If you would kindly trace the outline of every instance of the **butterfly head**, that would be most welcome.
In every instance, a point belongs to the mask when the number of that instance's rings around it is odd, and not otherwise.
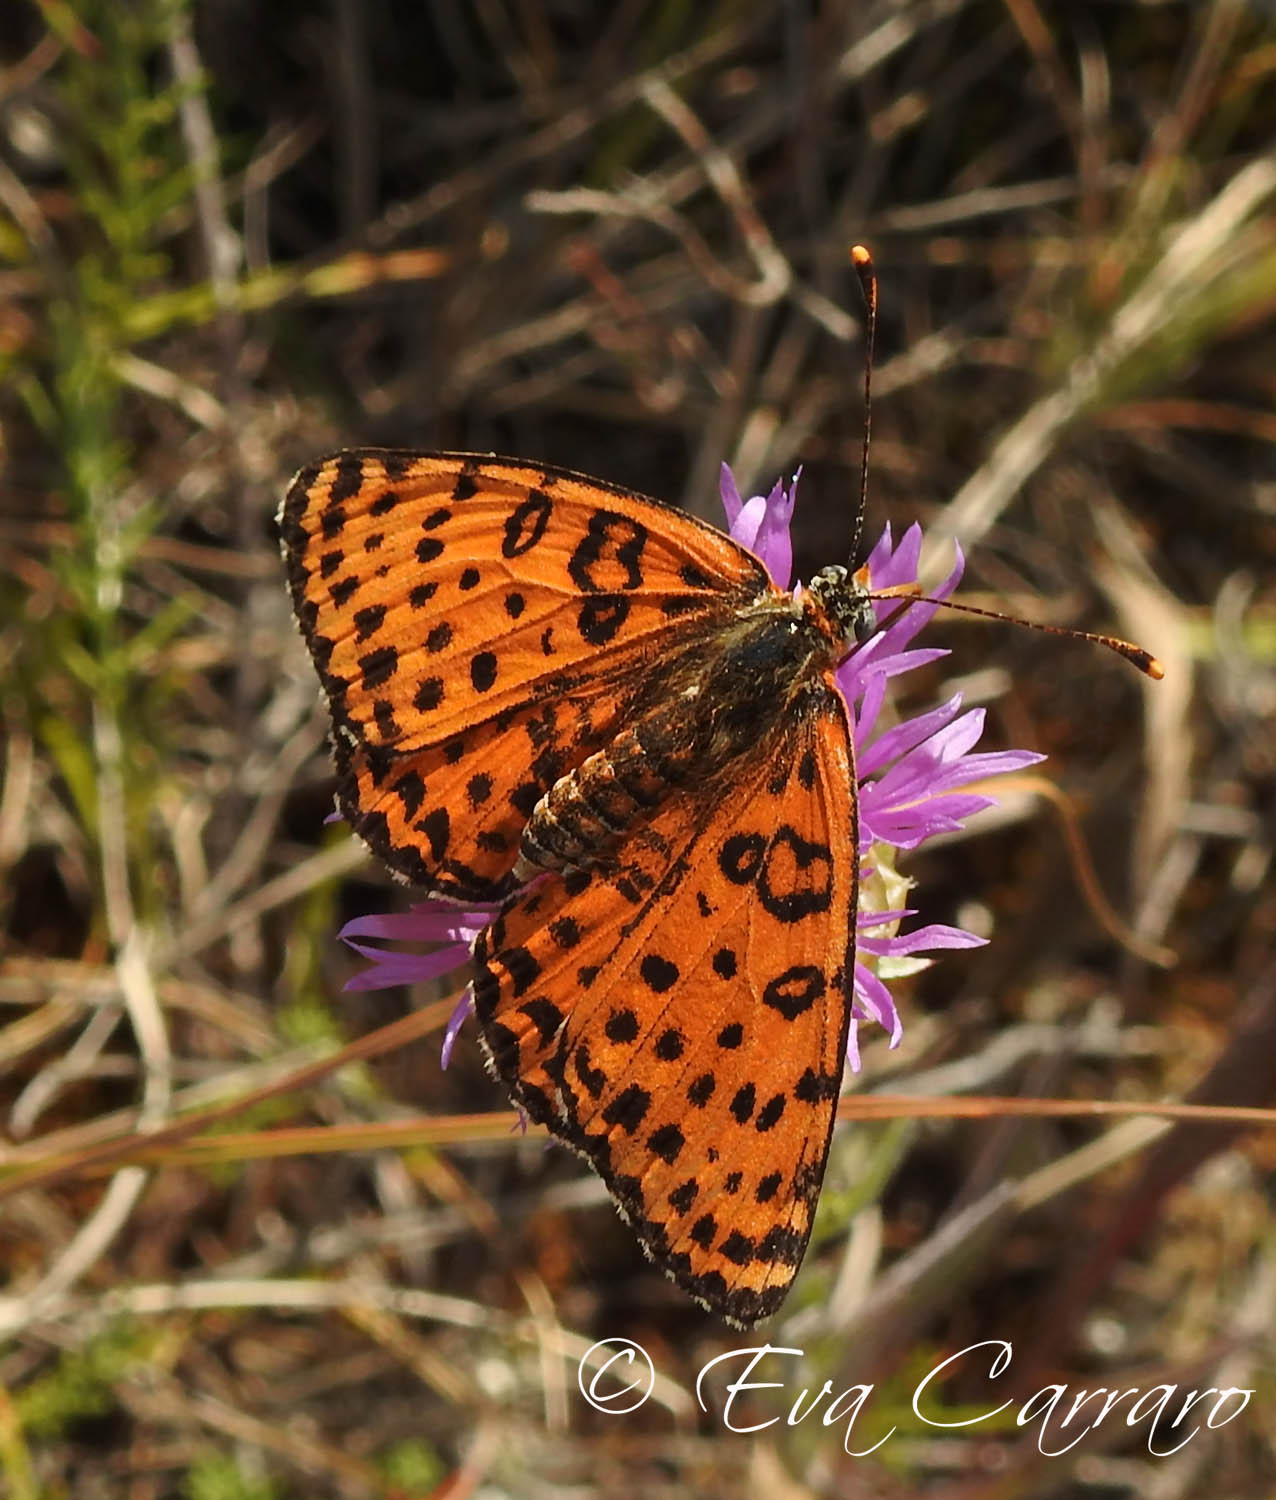
[[[808,586],[808,592],[815,597],[839,629],[848,644],[863,643],[875,634],[878,627],[868,587],[842,565],[829,565],[815,574]]]

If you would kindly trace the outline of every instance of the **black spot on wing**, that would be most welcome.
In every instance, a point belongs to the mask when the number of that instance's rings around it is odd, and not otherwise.
[[[528,1018],[537,1029],[539,1045],[543,1048],[549,1046],[557,1034],[564,1020],[563,1012],[547,998],[539,997],[528,1001],[519,1007],[519,1012]]]
[[[676,1160],[685,1144],[685,1136],[676,1124],[669,1123],[657,1129],[648,1139],[648,1146],[656,1156],[667,1164],[671,1164]]]
[[[502,555],[507,558],[519,557],[533,549],[543,538],[552,513],[552,503],[549,496],[539,489],[531,489],[525,500],[519,504],[506,520],[504,527],[501,548]]]
[[[373,690],[385,684],[397,671],[398,663],[398,653],[394,645],[386,645],[370,652],[359,658],[358,664],[362,676],[363,684],[366,689]]]
[[[667,959],[655,954],[647,954],[642,959],[639,970],[642,980],[653,993],[663,993],[672,988],[679,978],[680,972],[676,964]]]
[[[329,506],[336,506],[358,494],[363,486],[363,461],[358,453],[346,452],[338,455],[335,467],[336,471],[328,497]]]
[[[470,675],[472,684],[476,691],[483,692],[490,690],[496,680],[498,668],[498,659],[492,651],[484,651],[476,654],[472,659],[470,665]]]
[[[443,860],[450,838],[450,819],[447,809],[440,807],[429,812],[417,826],[426,836],[430,844],[431,854],[436,862]]]
[[[821,969],[812,965],[795,965],[769,981],[763,992],[762,1003],[777,1011],[785,1020],[792,1021],[805,1012],[827,992],[827,982]]]
[[[477,493],[479,486],[477,476],[479,472],[479,466],[477,460],[468,457],[461,467],[454,484],[451,497],[454,502],[462,502],[472,497]]]
[[[668,1195],[667,1201],[676,1214],[682,1215],[688,1212],[693,1205],[699,1193],[699,1185],[693,1177],[686,1181]]]
[[[662,1061],[676,1061],[682,1056],[685,1049],[685,1037],[675,1028],[667,1028],[657,1040],[654,1050],[657,1057]]]
[[[639,1031],[638,1018],[633,1010],[626,1008],[612,1012],[604,1026],[604,1031],[609,1041],[618,1044],[632,1043],[637,1037]]]
[[[444,686],[441,678],[435,677],[422,680],[414,695],[413,702],[415,707],[422,712],[430,712],[439,706],[443,699],[444,693]]]
[[[703,1108],[710,1100],[716,1089],[716,1079],[712,1072],[707,1072],[698,1076],[687,1088],[686,1095],[690,1103],[697,1108]]]
[[[605,1124],[619,1128],[630,1134],[634,1133],[642,1123],[650,1108],[652,1100],[650,1093],[635,1084],[631,1084],[603,1109],[601,1117]]]

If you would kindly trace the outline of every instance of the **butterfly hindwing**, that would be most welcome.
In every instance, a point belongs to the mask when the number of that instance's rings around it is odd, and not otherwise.
[[[347,821],[390,868],[413,885],[463,899],[486,900],[499,893],[519,848],[520,835],[538,801],[558,777],[598,747],[613,729],[627,698],[624,686],[601,676],[566,699],[551,699],[462,732],[436,745],[401,751],[352,743],[338,731],[335,739],[339,807]]]
[[[617,868],[550,878],[515,897],[477,946],[476,1008],[490,1064],[524,1109],[592,1162],[652,1257],[687,1291],[731,1321],[749,1325],[779,1306],[806,1248],[827,1154],[845,1053],[853,979],[857,831],[847,803],[853,755],[843,705],[831,684],[774,743],[763,745],[709,798],[673,795],[620,851]]]
[[[344,816],[394,871],[428,890],[472,899],[503,891],[534,797],[614,733],[633,690],[672,645],[703,635],[773,586],[759,561],[720,532],[654,500],[559,469],[480,455],[404,453],[371,449],[340,452],[300,471],[283,505],[281,526],[294,608],[331,706]]]

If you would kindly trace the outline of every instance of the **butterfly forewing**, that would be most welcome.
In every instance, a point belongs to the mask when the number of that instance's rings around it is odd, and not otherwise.
[[[294,607],[332,709],[343,814],[391,869],[426,889],[474,899],[505,890],[522,829],[543,791],[616,731],[632,694],[671,647],[712,631],[746,602],[774,590],[760,562],[719,532],[655,501],[566,471],[492,457],[351,449],[301,470],[285,501],[280,520]]]
[[[848,797],[853,749],[841,699],[831,685],[812,696],[799,718],[714,788],[712,797],[673,796],[621,851],[619,866],[546,881],[513,898],[502,917],[478,942],[475,994],[482,1035],[493,1068],[525,1109],[593,1163],[654,1260],[689,1293],[732,1322],[747,1326],[776,1309],[805,1251],[827,1155],[849,1026],[856,891],[856,828]]]

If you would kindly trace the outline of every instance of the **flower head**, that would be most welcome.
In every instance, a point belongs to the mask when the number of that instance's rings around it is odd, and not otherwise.
[[[858,1025],[870,1021],[883,1027],[895,1047],[903,1029],[885,981],[927,967],[931,951],[979,946],[985,940],[958,928],[933,923],[901,933],[901,923],[916,913],[903,903],[912,883],[895,870],[896,850],[912,850],[936,834],[958,830],[971,815],[994,804],[994,798],[968,790],[971,784],[1033,764],[1044,758],[1029,751],[973,752],[984,725],[983,709],[962,711],[960,695],[916,718],[890,724],[884,711],[889,679],[949,654],[942,648],[912,649],[909,644],[938,611],[935,602],[907,603],[893,597],[874,602],[879,633],[853,650],[836,672],[854,742],[859,815],[860,881],[849,1061],[859,1068]],[[345,925],[339,935],[373,964],[348,982],[347,988],[368,989],[432,979],[471,961],[475,939],[500,910],[500,903],[462,907],[438,898],[415,904],[407,914],[363,917]],[[759,557],[778,588],[790,588],[793,554],[790,527],[798,481],[778,482],[767,495],[742,499],[728,466],[722,465],[721,494],[731,537]],[[873,590],[889,590],[916,582],[923,533],[913,524],[896,545],[888,525],[858,576]],[[446,1067],[458,1032],[473,1004],[469,985],[462,993],[447,1029],[442,1058]],[[428,953],[392,951],[357,941],[367,937],[433,945]],[[931,597],[943,600],[957,587],[964,565],[959,548],[952,571]]]

